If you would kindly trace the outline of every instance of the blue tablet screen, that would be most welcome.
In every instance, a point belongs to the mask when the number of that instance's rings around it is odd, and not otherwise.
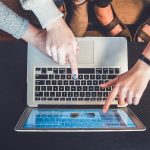
[[[102,112],[102,109],[60,109],[56,110],[52,109],[35,109],[33,110],[32,110],[27,119],[24,125],[24,128],[36,128],[34,129],[41,128],[49,128],[53,129],[58,128],[84,128],[125,128],[129,127],[130,128],[134,128],[136,127],[132,120],[129,117],[125,111],[121,109],[110,109],[109,112],[105,113]]]

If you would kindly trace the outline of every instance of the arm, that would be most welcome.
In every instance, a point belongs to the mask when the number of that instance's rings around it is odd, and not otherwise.
[[[16,38],[18,39],[22,37],[22,36],[26,31],[28,27],[29,23],[28,20],[25,19],[19,16],[5,5],[1,2],[0,3],[0,29],[10,34]]]
[[[104,84],[101,84],[100,86],[105,88],[110,86],[114,86],[113,90],[112,91],[108,97],[106,102],[103,108],[104,112],[107,112],[112,102],[117,95],[118,95],[118,103],[121,105],[125,103],[125,100],[128,104],[132,104],[132,103],[136,105],[138,104],[145,90],[150,79],[150,66],[144,62],[140,60],[138,60],[136,64],[127,72],[108,82]],[[144,50],[142,54],[150,60],[150,41],[147,46]]]
[[[72,74],[75,76],[73,77],[77,76],[78,72],[76,59],[75,55],[77,54],[77,43],[75,38],[72,32],[69,28],[65,22],[62,18],[62,16],[63,14],[58,10],[53,1],[54,0],[20,0],[21,3],[24,9],[28,10],[32,10],[38,18],[43,28],[46,28],[47,33],[46,42],[46,54],[47,54],[56,62],[62,65],[64,65],[68,62],[70,63],[72,71]]]
[[[60,12],[54,3],[53,0],[20,0],[20,4],[21,3],[23,8],[26,10],[32,10],[37,17],[43,29],[47,27],[47,26],[63,16],[63,13]]]

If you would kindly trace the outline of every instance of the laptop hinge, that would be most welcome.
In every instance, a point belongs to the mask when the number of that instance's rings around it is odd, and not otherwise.
[[[74,109],[78,109],[82,108],[82,109],[86,108],[84,109],[89,108],[98,108],[102,109],[103,107],[103,105],[38,105],[38,108],[67,108]],[[110,108],[113,109],[118,108],[117,105],[111,105]]]

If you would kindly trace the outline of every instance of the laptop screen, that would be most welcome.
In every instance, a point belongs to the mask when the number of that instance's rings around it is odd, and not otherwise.
[[[72,128],[81,128],[79,129],[86,128],[117,128],[134,128],[136,127],[134,123],[127,114],[124,110],[120,109],[110,109],[107,113],[103,113],[101,109],[54,109],[35,109],[33,110],[32,110],[27,119],[24,125],[24,128],[28,129],[29,128],[33,128],[38,129],[44,128],[57,129],[59,128],[63,129]]]

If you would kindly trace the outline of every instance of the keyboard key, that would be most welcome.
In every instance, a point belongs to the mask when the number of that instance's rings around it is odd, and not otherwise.
[[[47,91],[52,91],[52,86],[47,86]]]
[[[100,87],[100,91],[105,91],[105,88]]]
[[[54,99],[52,98],[47,98],[48,101],[52,101]]]
[[[92,97],[96,97],[96,92],[92,92]]]
[[[102,92],[97,92],[97,96],[100,97],[104,96],[103,95]]]
[[[108,74],[108,68],[103,68],[103,74]]]
[[[74,85],[74,80],[70,80],[69,83],[70,85]]]
[[[83,101],[83,98],[78,98],[78,101]]]
[[[76,91],[76,86],[71,86],[71,91]]]
[[[56,97],[61,97],[61,92],[56,92]]]
[[[74,92],[74,97],[78,97],[79,95],[79,93],[78,92]]]
[[[37,74],[35,78],[38,79],[48,79],[48,75],[41,75]]]
[[[64,85],[68,85],[68,80],[64,80]]]
[[[41,91],[46,91],[46,86],[41,86]]]
[[[72,98],[72,101],[77,101],[77,98]]]
[[[59,86],[59,91],[64,91],[64,86]]]
[[[81,85],[86,85],[86,81],[81,81]]]
[[[60,101],[65,101],[65,98],[60,98]]]
[[[91,96],[90,92],[86,92],[86,97],[90,97]]]
[[[54,98],[54,101],[59,101],[59,98]]]
[[[66,77],[68,80],[71,79],[71,75],[67,75],[67,77]]]
[[[44,92],[44,97],[49,97],[49,92]]]
[[[79,75],[80,74],[95,74],[95,69],[93,68],[78,68]]]
[[[81,86],[77,86],[77,91],[82,91],[82,87]]]
[[[53,74],[58,74],[58,68],[53,68]]]
[[[44,97],[42,97],[41,100],[44,101],[47,99]]]
[[[46,85],[50,85],[51,83],[51,81],[50,80],[46,80]]]
[[[99,80],[99,85],[104,83],[104,81],[103,80]]]
[[[109,93],[107,92],[103,92],[103,97],[108,97]]]
[[[102,75],[102,79],[104,80],[108,78],[107,77],[106,75]]]
[[[43,92],[35,92],[35,97],[43,97]]]
[[[61,75],[61,79],[65,79],[65,75]]]
[[[101,75],[96,75],[96,79],[101,79]]]
[[[93,86],[89,86],[89,91],[93,91],[93,89],[94,91]]]
[[[34,70],[38,71],[41,71],[41,68],[37,68]]]
[[[53,91],[58,91],[58,86],[53,86]]]
[[[35,101],[40,101],[40,98],[35,98]]]
[[[94,90],[97,91],[101,90],[100,89],[100,87],[98,86],[94,86]]]
[[[95,75],[90,75],[90,79],[93,79],[91,80],[95,79]]]
[[[55,92],[50,92],[50,97],[55,97]]]
[[[73,96],[73,92],[68,92],[68,97],[72,97]]]
[[[119,74],[120,72],[119,68],[115,68],[115,74]]]
[[[97,99],[98,98],[93,98],[92,96],[91,101],[96,101]]]
[[[52,68],[47,68],[48,71],[52,71]]]
[[[62,85],[62,80],[58,80],[58,85]]]
[[[85,92],[80,92],[80,97],[85,97]]]
[[[88,90],[87,86],[83,86],[83,91],[87,91]]]
[[[67,92],[62,92],[62,97],[67,97]]]
[[[96,68],[96,74],[102,74],[102,68]]]
[[[97,80],[93,80],[93,85],[99,85]]]
[[[70,86],[65,86],[65,91],[70,91]]]
[[[59,68],[59,74],[66,74],[66,69],[64,68]]]
[[[67,68],[67,74],[71,74],[71,68]]]
[[[117,77],[116,75],[108,75],[108,79],[113,79]]]
[[[71,101],[71,98],[68,98],[67,96],[66,101]]]
[[[40,86],[35,86],[35,91],[40,91]]]
[[[89,101],[90,99],[91,98],[86,98],[88,97],[84,98],[85,101]]]
[[[41,73],[44,74],[46,74],[47,70],[46,72],[46,68],[42,68],[42,69]]]
[[[49,75],[49,79],[54,79],[54,75]]]
[[[109,74],[114,74],[115,72],[114,68],[109,68]]]
[[[55,75],[55,79],[59,79],[59,75]]]
[[[43,80],[36,80],[35,83],[35,85],[45,85],[45,81]]]
[[[83,79],[83,75],[78,75],[78,79],[81,79],[79,80]]]
[[[87,85],[92,85],[92,81],[87,81]]]
[[[75,83],[75,85],[80,85],[80,81],[78,80],[76,80]]]
[[[54,80],[52,80],[52,85],[56,85],[56,81]]]
[[[89,79],[89,75],[84,75],[84,79]]]

